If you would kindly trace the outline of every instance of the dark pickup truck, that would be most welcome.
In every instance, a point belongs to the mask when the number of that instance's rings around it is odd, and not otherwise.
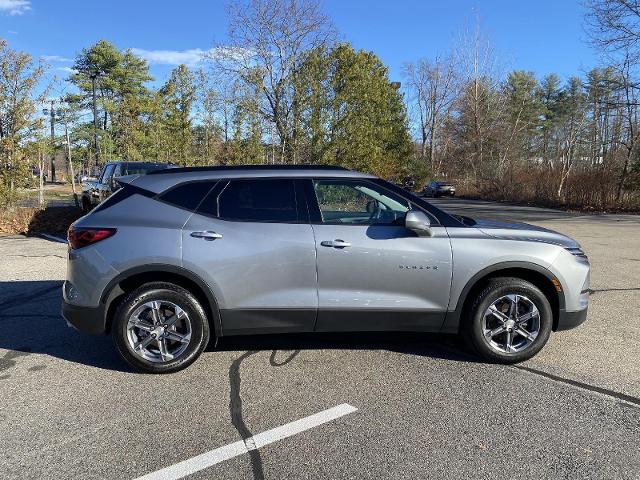
[[[116,180],[120,177],[138,174],[145,174],[151,171],[175,167],[175,165],[167,163],[141,162],[116,161],[105,164],[99,176],[96,180],[89,180],[82,183],[82,207],[85,212],[88,212],[108,197],[120,187]]]

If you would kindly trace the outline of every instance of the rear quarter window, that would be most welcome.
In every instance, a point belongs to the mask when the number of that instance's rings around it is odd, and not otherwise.
[[[214,186],[216,182],[206,181],[208,182],[192,182],[180,185],[179,185],[160,195],[159,199],[178,207],[192,211],[195,211],[205,197]]]

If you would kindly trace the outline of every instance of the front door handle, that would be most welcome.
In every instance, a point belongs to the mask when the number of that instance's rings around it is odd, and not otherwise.
[[[336,248],[341,248],[350,247],[352,243],[346,242],[340,239],[335,239],[337,240],[329,241],[322,241],[321,244],[322,246]]]
[[[222,238],[224,236],[221,234],[217,233],[213,231],[196,231],[191,233],[191,237],[197,238],[201,238],[207,240],[213,240]]]

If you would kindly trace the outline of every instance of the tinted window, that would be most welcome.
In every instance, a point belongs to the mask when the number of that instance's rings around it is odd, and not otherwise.
[[[190,210],[195,210],[208,192],[214,186],[215,182],[193,182],[180,185],[161,195],[160,199],[176,206]]]
[[[263,222],[293,222],[298,220],[296,205],[294,185],[292,180],[259,179],[255,180],[232,180],[220,195],[218,199],[219,216],[224,219]]]
[[[333,180],[323,180],[313,182],[323,222],[334,224],[395,225],[402,224],[405,214],[410,208],[408,202],[402,198],[389,191],[369,182]]]

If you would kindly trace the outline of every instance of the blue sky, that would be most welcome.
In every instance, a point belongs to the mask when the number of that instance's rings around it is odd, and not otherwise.
[[[563,78],[582,73],[597,64],[596,54],[586,43],[582,26],[583,8],[578,0],[538,0],[531,2],[512,0],[394,0],[324,0],[323,9],[334,22],[343,39],[352,43],[355,47],[373,51],[389,66],[392,79],[400,79],[403,62],[423,57],[429,58],[448,51],[465,28],[473,27],[477,15],[483,29],[490,39],[504,69],[533,70],[539,77],[554,71]],[[75,54],[83,48],[102,38],[112,41],[120,48],[134,48],[151,59],[151,73],[162,82],[176,62],[185,61],[195,65],[200,51],[208,50],[215,41],[225,43],[226,29],[225,0],[193,1],[107,0],[102,2],[87,0],[0,0],[0,37],[4,37],[13,48],[27,51],[36,57],[46,55],[54,73],[64,78]]]

